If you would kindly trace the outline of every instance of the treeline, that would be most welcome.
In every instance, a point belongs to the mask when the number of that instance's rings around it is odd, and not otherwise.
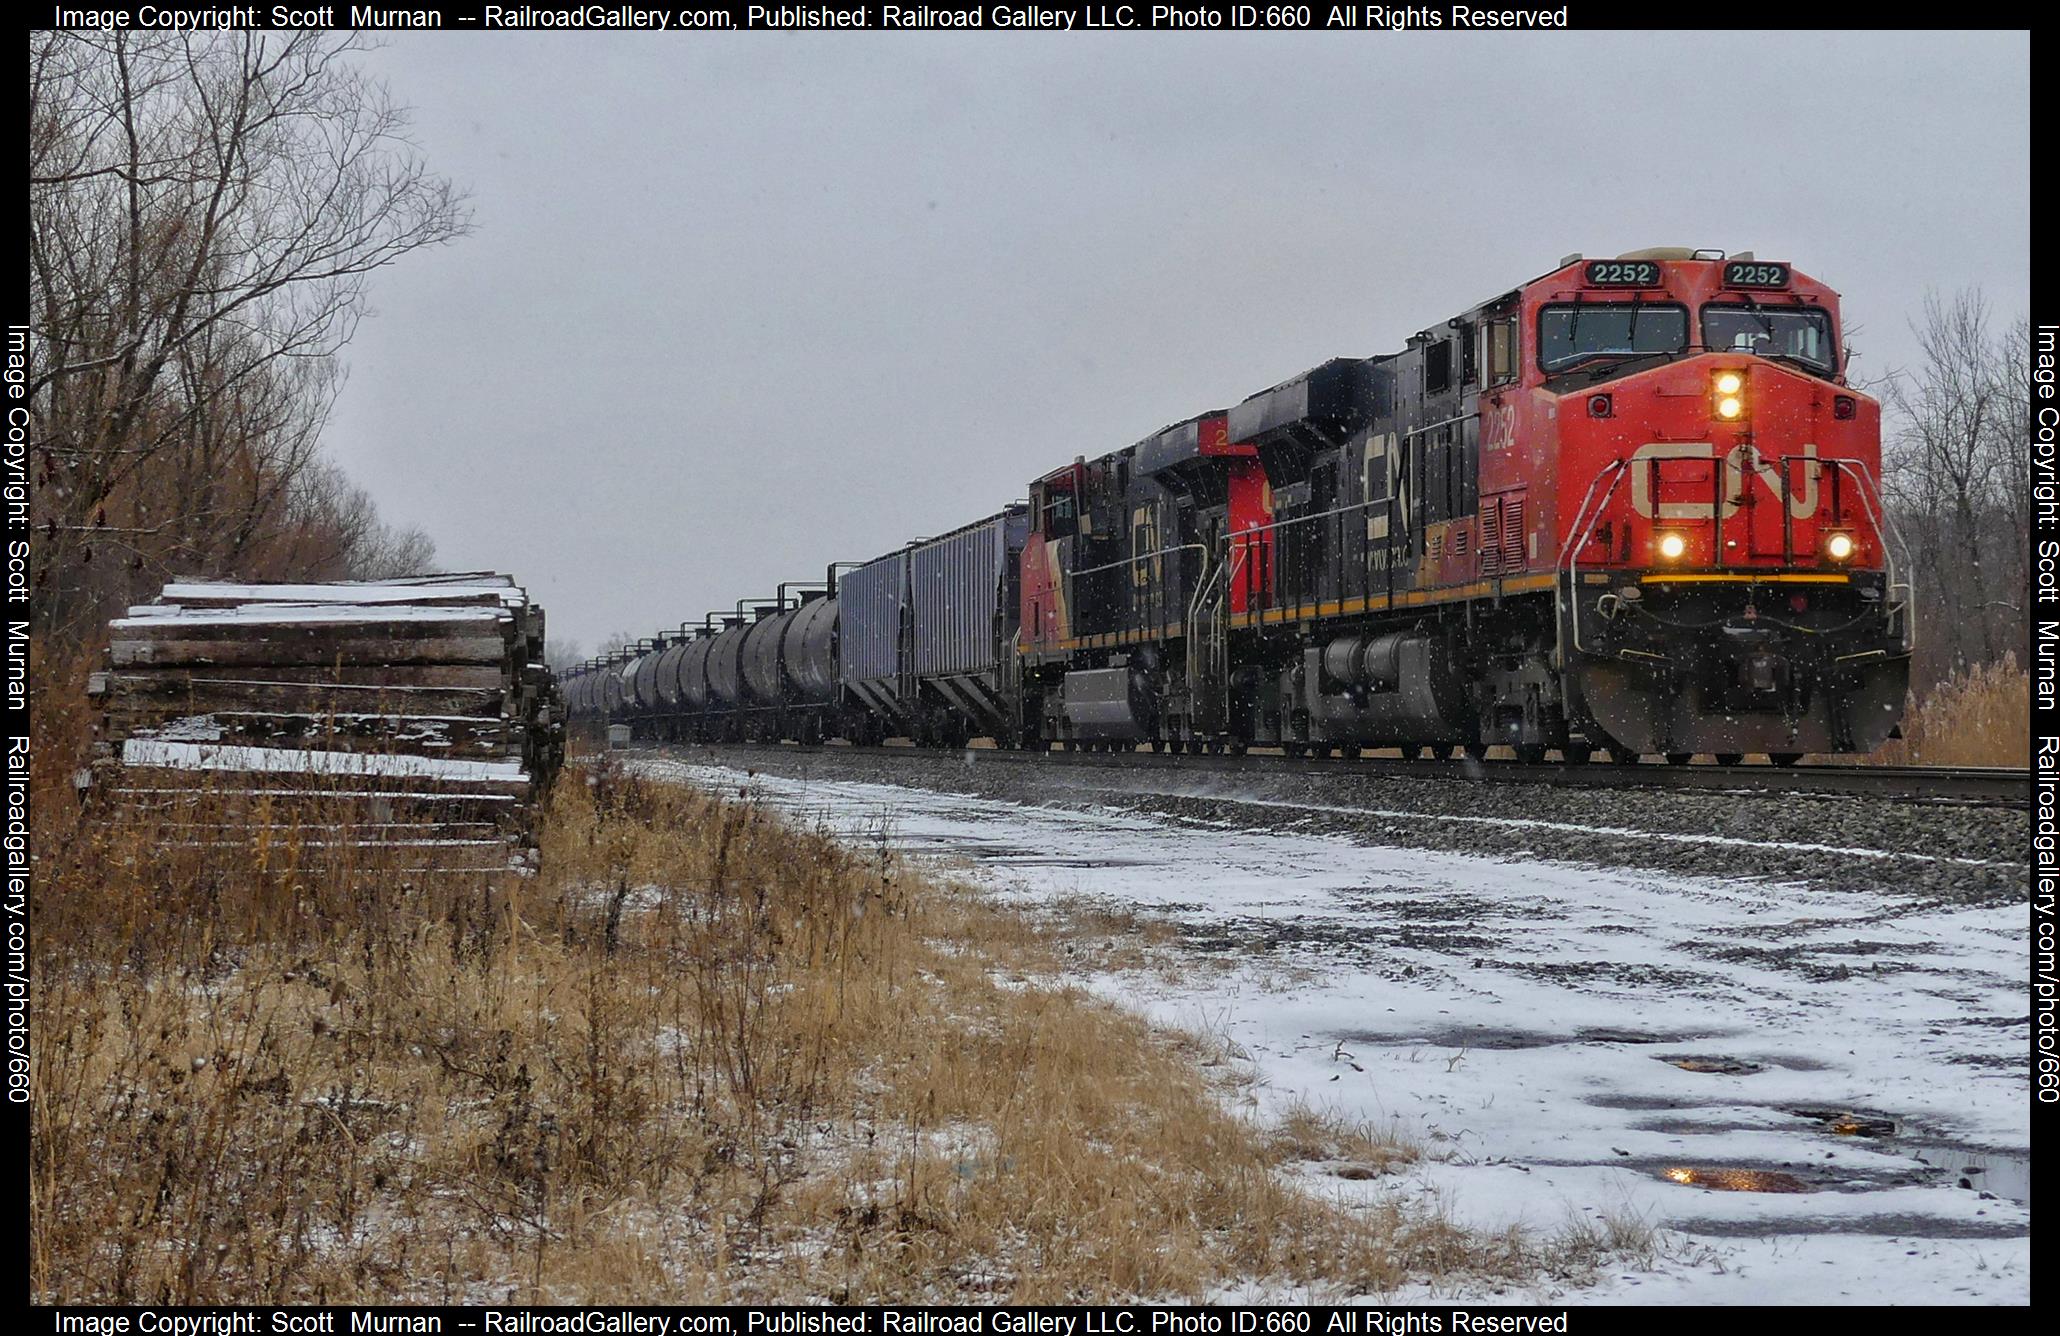
[[[320,34],[115,32],[30,34],[30,241],[32,497],[37,526],[34,630],[61,645],[88,639],[111,613],[180,575],[261,580],[371,578],[429,569],[435,552],[427,535],[382,523],[370,498],[323,457],[320,437],[343,376],[339,356],[364,313],[368,275],[406,254],[460,236],[469,225],[461,196],[424,168],[406,137],[406,113],[352,63],[359,39]]]
[[[1985,665],[2028,662],[2028,617],[2030,461],[2027,434],[2032,400],[2027,319],[2001,326],[1980,291],[1968,290],[1949,298],[1928,296],[1921,316],[1911,322],[1920,353],[1915,365],[1892,373],[1872,389],[1884,399],[1884,488],[1894,522],[1904,541],[1917,604],[1917,647],[1912,683],[1919,693]]]

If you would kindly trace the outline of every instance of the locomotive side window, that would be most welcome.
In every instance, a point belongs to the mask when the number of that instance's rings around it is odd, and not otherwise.
[[[1477,327],[1469,322],[1461,328],[1458,334],[1462,357],[1459,378],[1460,385],[1473,385],[1478,373]]]
[[[1453,343],[1449,338],[1426,344],[1424,364],[1424,394],[1435,395],[1449,390],[1453,382]]]
[[[1160,559],[1153,555],[1158,549],[1155,518],[1151,506],[1139,506],[1134,509],[1132,517],[1132,583],[1141,590],[1148,588],[1157,576]]]
[[[1499,385],[1516,379],[1518,374],[1517,335],[1518,324],[1515,314],[1485,321],[1480,327],[1485,348],[1483,387]]]
[[[1073,497],[1067,493],[1048,493],[1042,512],[1042,531],[1045,538],[1058,538],[1071,536],[1074,531],[1073,518],[1074,512]]]
[[[1734,351],[1795,360],[1810,370],[1827,376],[1836,371],[1836,357],[1829,314],[1821,308],[1771,308],[1763,306],[1709,304],[1702,309],[1703,342],[1711,351]]]
[[[1687,348],[1688,324],[1686,307],[1667,304],[1609,303],[1549,305],[1540,312],[1539,366],[1547,372],[1565,371],[1597,358],[1672,353]]]

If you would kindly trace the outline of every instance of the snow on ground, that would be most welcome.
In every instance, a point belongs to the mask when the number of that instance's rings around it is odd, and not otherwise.
[[[1088,985],[1165,1023],[1215,1032],[1250,1055],[1263,1115],[1304,1103],[1401,1132],[1428,1152],[1401,1184],[1320,1179],[1311,1185],[1344,1198],[1399,1190],[1482,1228],[1524,1222],[1546,1234],[1572,1220],[1636,1217],[1665,1230],[1669,1261],[1609,1276],[1582,1301],[1808,1303],[2029,1301],[2028,1121],[2022,1057],[2021,908],[1968,908],[1753,880],[1718,880],[1370,846],[1339,838],[1183,825],[1103,808],[1035,807],[887,785],[797,779],[646,759],[648,771],[734,793],[745,783],[769,801],[847,836],[968,863],[973,877],[1026,906],[1074,899],[1159,916],[1179,929],[1190,968],[1093,976]]]

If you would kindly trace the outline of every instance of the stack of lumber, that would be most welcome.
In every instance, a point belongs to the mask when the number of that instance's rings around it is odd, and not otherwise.
[[[93,786],[124,808],[157,813],[195,842],[225,845],[293,841],[297,850],[349,850],[352,861],[405,871],[494,871],[524,861],[531,808],[554,777],[563,756],[563,708],[543,659],[544,613],[508,575],[471,573],[371,582],[308,584],[172,583],[155,601],[111,622],[107,666],[88,686],[101,708]]]

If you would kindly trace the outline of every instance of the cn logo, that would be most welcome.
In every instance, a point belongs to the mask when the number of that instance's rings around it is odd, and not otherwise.
[[[1667,467],[1667,460],[1715,460],[1712,442],[1654,442],[1638,448],[1630,457],[1632,508],[1642,517],[1663,520],[1699,520],[1712,518],[1711,471]],[[1783,493],[1780,462],[1766,457],[1751,445],[1738,445],[1722,457],[1722,503],[1716,518],[1729,519],[1741,508],[1748,470],[1778,505]],[[1819,468],[1815,444],[1805,444],[1789,463],[1790,509],[1794,517],[1805,518],[1815,514],[1819,503]],[[1675,495],[1702,496],[1691,500],[1655,502],[1653,488],[1656,474],[1663,475],[1663,488]]]

